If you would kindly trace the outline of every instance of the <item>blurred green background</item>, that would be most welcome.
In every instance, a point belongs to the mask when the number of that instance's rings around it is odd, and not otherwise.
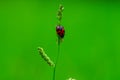
[[[64,40],[60,47],[60,55],[59,62],[57,67],[56,76],[56,80],[65,80],[70,77],[76,78],[76,80],[120,80],[120,2],[116,2],[111,0],[109,1],[100,0],[96,1],[89,1],[69,0],[65,0],[61,2],[65,7],[63,14],[62,24],[65,28],[66,32]],[[49,67],[47,63],[43,60],[39,54],[38,55],[37,47],[43,47],[45,51],[54,62],[57,54],[57,43],[56,45],[57,38],[55,29],[57,21],[56,16],[58,9],[59,5],[61,1],[56,0],[10,0],[6,1],[1,0],[0,3],[0,80],[52,80],[53,68]]]

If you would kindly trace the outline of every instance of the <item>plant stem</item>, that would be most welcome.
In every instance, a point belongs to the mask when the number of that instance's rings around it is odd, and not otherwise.
[[[60,50],[60,37],[58,35],[58,54],[56,60],[55,66],[53,72],[53,80],[55,80],[56,76],[56,69],[59,58]]]

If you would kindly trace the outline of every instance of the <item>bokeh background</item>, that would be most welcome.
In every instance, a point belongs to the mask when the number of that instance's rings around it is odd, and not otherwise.
[[[60,2],[64,5],[64,10],[63,15],[62,24],[65,28],[66,32],[65,35],[64,40],[61,44],[60,49],[60,55],[56,73],[56,80],[65,80],[70,77],[76,78],[76,80],[120,80],[120,2],[116,1],[100,0],[95,1],[93,0],[88,1],[74,0],[65,0],[63,1],[55,0],[5,0],[0,0],[0,80],[52,80],[53,70],[41,57],[38,53],[37,47],[43,47],[45,51],[54,62],[56,60],[57,50],[57,43],[56,45],[57,38],[55,29],[57,21],[56,16]]]

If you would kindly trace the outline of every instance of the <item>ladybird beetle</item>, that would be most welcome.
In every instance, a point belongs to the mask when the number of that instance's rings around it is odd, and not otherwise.
[[[57,26],[56,29],[57,34],[60,38],[64,38],[65,32],[64,27],[61,26]]]

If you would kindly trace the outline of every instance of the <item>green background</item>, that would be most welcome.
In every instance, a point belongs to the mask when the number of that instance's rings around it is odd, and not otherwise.
[[[76,80],[120,80],[120,2],[110,0],[110,1],[99,0],[97,1],[91,0],[93,1],[66,0],[62,1],[54,0],[41,0],[43,1],[37,0],[19,0],[13,1],[15,0],[3,1],[1,0],[0,3],[0,80],[52,80],[53,69],[42,59],[37,50],[37,47],[43,47],[47,55],[54,61],[56,60],[57,50],[58,45],[57,44],[57,38],[55,29],[57,21],[56,16],[60,2],[64,5],[65,10],[64,8],[62,23],[66,31],[65,35],[64,40],[61,44],[60,49],[60,53],[59,60],[56,72],[56,80],[65,80],[71,77],[76,78]]]

